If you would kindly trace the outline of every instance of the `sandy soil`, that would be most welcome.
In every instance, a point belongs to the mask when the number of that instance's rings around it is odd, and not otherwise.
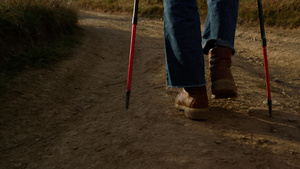
[[[265,169],[300,168],[300,55],[300,30],[265,29],[268,42],[268,52],[273,105],[273,118],[268,117],[268,108],[266,104],[266,90],[264,84],[264,72],[259,27],[238,27],[236,37],[236,54],[233,58],[232,70],[238,87],[239,97],[235,99],[209,99],[211,115],[207,121],[193,121],[186,118],[183,113],[174,108],[174,99],[179,89],[165,88],[165,69],[163,37],[163,24],[162,20],[140,18],[137,28],[136,48],[133,71],[132,90],[129,110],[125,110],[125,97],[131,26],[131,16],[117,16],[98,13],[86,12],[81,14],[80,23],[85,33],[81,44],[73,50],[71,56],[45,69],[29,70],[17,77],[8,87],[8,91],[0,97],[0,169],[78,169],[149,168],[231,168],[250,168]],[[210,91],[210,82],[208,81],[208,91]]]

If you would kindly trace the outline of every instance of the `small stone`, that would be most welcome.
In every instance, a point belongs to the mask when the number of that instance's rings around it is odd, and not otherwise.
[[[269,142],[269,140],[267,139],[261,139],[257,141],[257,144],[261,145]]]
[[[272,105],[279,106],[281,105],[278,101],[274,100],[272,100]]]
[[[223,142],[220,140],[215,141],[216,144],[221,144]]]
[[[275,79],[272,79],[272,81],[279,83],[283,82],[281,81],[277,78],[273,78]]]
[[[244,136],[240,138],[241,140],[245,141],[245,142],[249,140],[249,138],[245,136]]]
[[[272,133],[278,133],[279,131],[277,129],[273,128],[271,130]]]
[[[264,144],[273,145],[278,143],[276,141],[272,141],[268,139],[261,139],[257,141],[257,144],[262,145]]]

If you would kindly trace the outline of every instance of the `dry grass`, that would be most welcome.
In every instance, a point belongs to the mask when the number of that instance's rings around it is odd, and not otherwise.
[[[300,0],[263,0],[263,5],[265,24],[268,26],[275,26],[287,28],[298,28],[300,25]],[[81,9],[88,10],[93,10],[113,12],[124,12],[131,13],[133,8],[133,4],[134,0],[74,0],[75,5]],[[258,23],[258,11],[257,0],[240,0],[239,17],[238,24],[243,24],[252,25]],[[139,10],[140,16],[153,17],[163,18],[163,4],[162,0],[146,0],[144,1],[140,1]],[[198,0],[200,15],[204,20],[207,13],[207,9],[206,0]]]
[[[66,7],[68,1],[52,0],[49,1],[45,0],[2,0],[0,8],[0,23],[1,21],[0,35],[5,38],[11,38],[10,34],[12,33],[29,38],[30,35],[33,38],[48,38],[53,36],[57,37],[64,33],[69,31],[70,27],[74,27],[71,25],[76,25],[77,21],[77,13],[72,9]]]
[[[288,28],[296,28],[300,26],[300,1],[298,0],[264,0],[262,1],[264,16],[265,24],[269,26],[274,26]],[[242,0],[240,1],[239,22],[241,24],[249,24],[257,23],[258,19],[257,2],[257,0]]]
[[[1,90],[1,84],[8,74],[20,71],[26,67],[39,66],[51,61],[61,54],[74,43],[74,39],[70,40],[76,30],[78,30],[77,23],[77,9],[102,11],[109,12],[118,12],[132,13],[134,0],[0,0],[0,92]],[[288,28],[300,28],[300,0],[263,0],[264,18],[266,26],[274,26]],[[239,16],[238,20],[239,24],[253,25],[258,23],[258,13],[257,0],[240,0]],[[139,3],[139,16],[150,17],[163,18],[163,0],[146,0]],[[203,21],[207,13],[207,9],[206,0],[198,0],[200,15]]]
[[[54,60],[60,56],[75,42],[73,36],[78,29],[77,22],[77,12],[71,4],[71,1],[63,0],[0,0],[0,78],[0,93],[4,82],[12,76],[21,71],[26,67],[40,67]]]

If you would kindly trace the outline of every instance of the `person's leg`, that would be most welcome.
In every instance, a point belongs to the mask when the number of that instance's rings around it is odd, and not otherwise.
[[[164,0],[164,27],[166,60],[167,78],[167,86],[174,87],[182,87],[182,90],[176,98],[175,103],[176,108],[184,110],[186,116],[192,119],[203,119],[207,118],[208,102],[205,83],[204,61],[201,42],[200,19],[196,0]]]
[[[221,46],[231,48],[233,55],[235,52],[234,47],[234,43],[236,27],[237,23],[238,13],[239,0],[207,0],[208,8],[208,13],[203,33],[203,50],[205,54],[208,54],[209,50],[216,46]]]
[[[203,34],[203,49],[205,54],[208,54],[210,66],[210,71],[212,86],[212,94],[217,98],[237,97],[237,90],[232,74],[230,70],[231,64],[231,56],[235,53],[234,46],[234,41],[237,21],[238,11],[238,0],[207,0],[209,10]]]
[[[164,0],[164,27],[166,60],[167,78],[167,86],[174,87],[195,87],[204,86],[206,82],[205,83],[204,60],[202,50],[201,40],[200,19],[196,0]]]

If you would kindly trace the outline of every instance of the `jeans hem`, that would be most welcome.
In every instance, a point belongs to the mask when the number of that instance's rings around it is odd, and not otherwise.
[[[179,86],[175,85],[177,86],[173,85],[167,85],[169,84],[166,85],[167,87],[178,88],[193,87],[201,87],[206,85],[206,82],[205,84],[197,85],[177,85]]]
[[[232,50],[232,55],[236,54],[235,53],[235,50],[233,46],[229,42],[222,40],[211,39],[206,41],[203,44],[203,53],[207,55],[209,52],[209,50],[216,46],[228,47],[229,48]]]

